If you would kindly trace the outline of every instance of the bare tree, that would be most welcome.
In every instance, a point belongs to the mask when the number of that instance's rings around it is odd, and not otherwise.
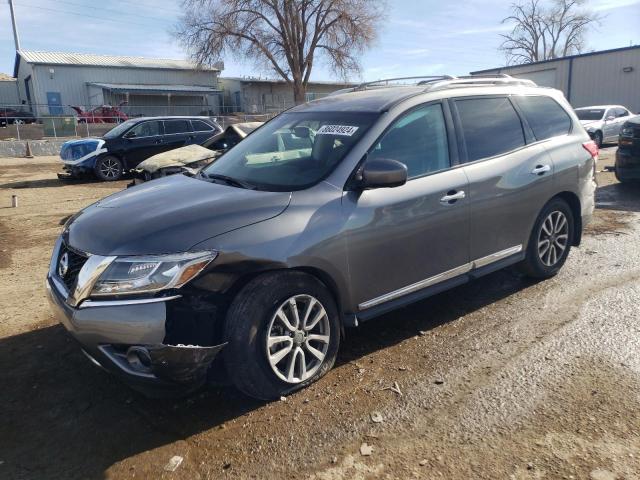
[[[554,0],[549,6],[544,6],[540,0],[529,0],[522,3],[515,3],[511,5],[512,14],[504,19],[502,23],[514,23],[513,29],[509,34],[501,35],[504,39],[500,47],[507,57],[507,64],[519,64],[551,59],[582,52],[584,47],[586,28],[601,21],[601,17],[594,13],[584,8],[584,0]]]
[[[385,5],[384,0],[183,0],[183,7],[185,12],[177,28],[177,36],[199,65],[211,65],[226,55],[250,58],[271,69],[292,87],[296,103],[304,102],[307,85],[317,56],[323,58],[335,74],[344,78],[350,73],[360,72],[359,57],[375,40]]]

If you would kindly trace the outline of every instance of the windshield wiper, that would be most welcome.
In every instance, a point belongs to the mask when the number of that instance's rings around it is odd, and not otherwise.
[[[231,186],[233,186],[246,189],[255,190],[256,186],[244,181],[239,180],[225,175],[212,173],[213,174],[202,173],[207,178],[213,180],[218,180],[222,181]]]

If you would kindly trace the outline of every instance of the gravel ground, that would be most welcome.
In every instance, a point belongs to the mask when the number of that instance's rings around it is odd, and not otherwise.
[[[63,185],[54,177],[58,166],[53,158],[0,160],[0,412],[0,479],[130,478],[261,478],[340,479],[397,478],[640,479],[640,433],[637,415],[640,404],[639,310],[640,282],[640,187],[617,184],[612,173],[599,172],[598,209],[580,248],[573,250],[561,274],[550,280],[534,284],[508,269],[387,315],[348,332],[336,368],[321,381],[283,401],[266,404],[247,399],[231,388],[214,388],[181,400],[148,400],[91,365],[48,312],[43,283],[52,244],[64,217],[127,184],[78,183]],[[163,469],[175,454],[184,459],[173,473]],[[614,148],[603,149],[599,169],[611,163]],[[19,209],[8,208],[12,194],[19,195]]]

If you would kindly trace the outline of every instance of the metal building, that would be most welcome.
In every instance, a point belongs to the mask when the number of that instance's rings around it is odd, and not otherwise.
[[[0,105],[15,105],[19,104],[17,85],[16,79],[6,74],[0,73]]]
[[[574,108],[593,105],[612,104],[624,105],[634,112],[640,112],[640,46],[629,47],[593,52],[526,64],[496,68],[472,72],[471,75],[504,73],[516,77],[529,79],[542,86],[548,86],[562,90]]]
[[[295,105],[293,92],[293,88],[281,79],[265,79],[250,77],[220,77],[220,84],[223,91],[224,112],[264,113],[279,112]],[[305,100],[310,101],[327,95],[337,90],[355,85],[350,83],[321,81],[309,81]]]
[[[190,61],[126,56],[27,51],[21,50],[16,53],[14,76],[18,81],[19,100],[27,103],[36,116],[72,114],[69,105],[81,106],[85,109],[105,105],[117,105],[123,102],[128,102],[125,112],[129,115],[188,115],[217,113],[221,92],[218,88],[218,77],[222,68],[196,68]]]

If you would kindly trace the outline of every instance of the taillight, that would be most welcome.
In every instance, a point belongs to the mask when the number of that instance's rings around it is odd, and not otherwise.
[[[597,161],[598,160],[599,150],[597,144],[593,141],[589,141],[582,144],[584,149],[588,151],[592,158]]]

